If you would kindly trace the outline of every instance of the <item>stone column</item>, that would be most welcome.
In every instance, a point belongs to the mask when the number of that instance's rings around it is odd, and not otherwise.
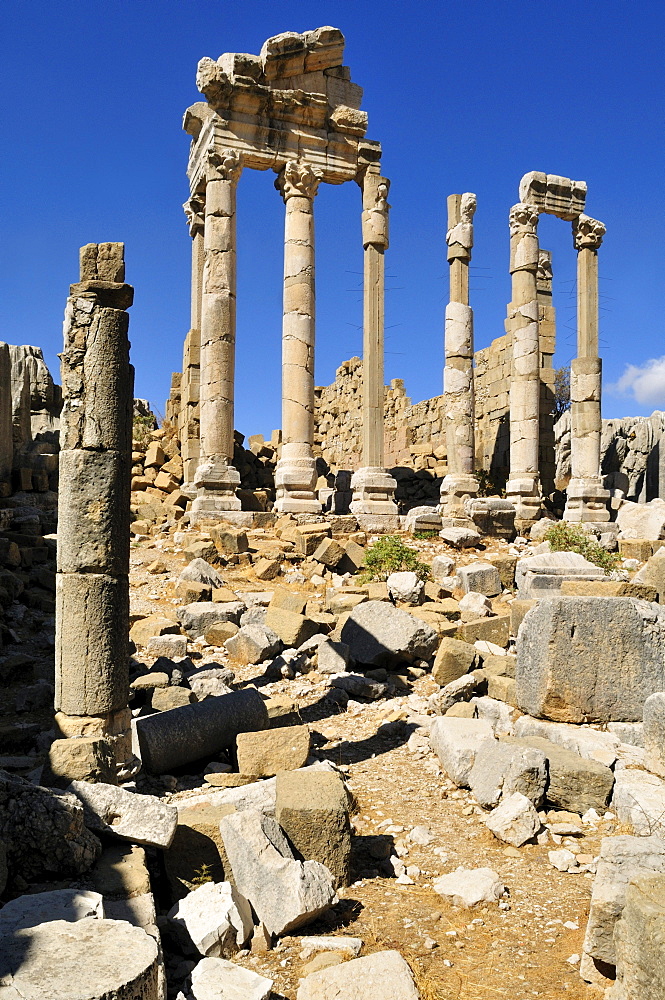
[[[64,322],[64,348],[61,358],[63,397],[60,437],[61,441],[56,590],[55,704],[57,726],[64,737],[88,738],[88,750],[102,768],[105,747],[113,749],[121,766],[129,759],[129,741],[122,734],[128,734],[131,718],[128,707],[129,551],[130,491],[133,405],[133,369],[129,363],[128,318],[126,310],[133,302],[133,287],[124,284],[124,244],[90,244],[81,250],[81,282],[71,286]],[[86,744],[71,739],[73,755],[57,753],[58,761],[80,759]],[[67,771],[67,764],[58,768],[61,775]],[[68,777],[85,777],[75,772]]]
[[[598,251],[606,230],[603,223],[581,214],[573,223],[574,246],[577,251],[577,356],[571,363],[571,465],[572,477],[568,487],[564,519],[570,521],[600,523],[609,521],[609,491],[604,490],[600,474],[602,422],[601,415],[601,361],[598,351],[599,310],[598,303]]]
[[[384,469],[384,326],[385,304],[385,263],[384,254],[389,244],[388,221],[389,206],[387,201],[389,180],[367,168],[362,183],[363,210],[362,215],[362,233],[364,253],[363,304],[363,420],[362,467],[356,471],[351,480],[353,496],[349,509],[355,514],[366,515],[388,514],[394,517],[399,512],[394,499],[397,483]]]
[[[532,205],[519,203],[510,210],[510,268],[512,279],[512,300],[508,308],[507,328],[512,334],[512,365],[510,395],[510,474],[506,489],[507,498],[514,504],[516,512],[516,528],[526,530],[539,518],[541,511],[539,468],[539,430],[540,362],[537,284],[539,249],[537,233],[538,209]]]
[[[236,311],[236,191],[242,167],[240,155],[234,150],[218,150],[211,148],[208,154],[205,201],[204,258],[200,324],[200,439],[201,459],[195,475],[196,498],[192,504],[192,512],[208,516],[241,509],[241,503],[235,492],[240,484],[240,476],[232,464],[234,451],[234,390]]]
[[[445,358],[444,379],[447,463],[448,472],[441,485],[441,515],[455,517],[464,515],[464,501],[478,493],[478,483],[474,475],[475,459],[473,356],[473,312],[469,304],[469,268],[473,243],[473,218],[476,208],[476,196],[472,193],[450,195],[448,199],[447,259],[450,265],[450,300],[445,313]]]
[[[312,451],[313,442],[315,315],[315,275],[313,203],[322,175],[321,171],[302,161],[288,161],[274,182],[285,203],[284,287],[282,347],[282,449],[275,473],[276,497],[275,510],[279,512],[306,513],[320,513],[322,508],[315,491],[317,478],[316,464]]]
[[[197,495],[194,486],[195,473],[200,461],[200,439],[199,416],[200,390],[200,339],[202,292],[204,259],[205,201],[203,194],[195,194],[183,206],[186,215],[192,243],[191,294],[191,311],[190,328],[185,339],[183,354],[180,409],[178,423],[181,456],[183,460],[183,491],[193,498]]]

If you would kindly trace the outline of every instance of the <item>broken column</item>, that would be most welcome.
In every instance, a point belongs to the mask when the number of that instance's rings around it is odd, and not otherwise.
[[[447,466],[448,471],[441,485],[441,513],[445,516],[459,516],[464,514],[464,500],[477,494],[478,483],[474,475],[475,453],[474,427],[473,344],[473,312],[469,304],[469,268],[473,243],[473,218],[476,208],[476,195],[471,193],[449,195],[448,206],[447,258],[450,265],[450,300],[445,311],[445,359],[444,378]]]
[[[598,353],[599,319],[598,294],[598,251],[606,230],[602,222],[583,214],[573,221],[573,235],[577,258],[577,357],[571,362],[571,465],[572,477],[567,489],[567,500],[564,517],[566,521],[601,523],[611,520],[608,506],[609,492],[604,489],[600,474],[602,421],[601,416],[601,395],[602,363]]]
[[[240,154],[232,149],[218,150],[211,146],[207,158],[205,202],[204,257],[200,325],[200,463],[196,471],[194,484],[198,494],[192,505],[192,511],[208,516],[227,511],[240,510],[241,503],[235,492],[240,485],[240,476],[232,464],[234,449],[234,394],[236,306],[236,189],[242,166]]]
[[[201,193],[193,196],[183,205],[192,241],[191,297],[191,310],[190,329],[185,339],[180,389],[181,395],[178,427],[183,468],[184,491],[194,497],[195,493],[193,482],[200,458],[200,436],[198,415],[200,396],[200,339],[204,252],[205,208],[205,195]]]
[[[275,510],[284,513],[321,513],[321,505],[316,495],[317,469],[312,449],[313,441],[315,316],[315,276],[313,203],[323,172],[303,161],[289,160],[279,174],[275,183],[285,202],[284,290],[282,349],[282,450],[275,474],[276,497]]]
[[[540,517],[539,432],[540,365],[537,282],[539,251],[537,231],[538,210],[533,204],[519,203],[510,210],[510,268],[512,279],[512,300],[508,308],[507,331],[512,333],[512,365],[510,395],[510,472],[505,493],[516,509],[516,526],[520,531],[525,530]]]
[[[126,310],[133,301],[133,288],[124,283],[124,244],[89,244],[80,250],[81,281],[70,288],[64,323],[64,347],[61,359],[63,402],[61,421],[60,483],[56,591],[56,724],[63,737],[90,739],[92,754],[98,740],[100,755],[113,747],[118,765],[126,763],[130,756],[127,735],[131,721],[128,706],[129,550],[130,492],[133,403],[133,369],[129,363],[128,318]]]
[[[353,513],[363,515],[397,515],[398,509],[394,500],[396,481],[386,471],[384,465],[384,369],[385,251],[389,245],[388,228],[388,202],[389,180],[378,173],[378,165],[367,166],[362,178],[363,211],[362,216],[362,233],[364,253],[363,304],[363,432],[362,467],[352,476],[351,485],[354,494],[349,508]]]

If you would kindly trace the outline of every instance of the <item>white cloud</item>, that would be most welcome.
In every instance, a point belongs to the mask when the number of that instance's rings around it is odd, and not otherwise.
[[[608,388],[624,395],[631,395],[641,405],[653,405],[665,409],[665,356],[658,358],[650,359],[640,366],[629,364],[616,383]]]

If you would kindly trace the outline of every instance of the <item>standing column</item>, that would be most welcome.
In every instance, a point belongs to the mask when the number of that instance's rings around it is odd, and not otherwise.
[[[540,516],[539,443],[540,368],[537,280],[539,249],[537,233],[538,209],[532,205],[519,203],[510,210],[510,268],[512,279],[512,300],[509,305],[507,327],[512,334],[512,365],[510,395],[510,477],[506,487],[507,498],[514,504],[516,512],[516,526],[520,531],[528,529]]]
[[[384,353],[385,277],[385,251],[389,245],[388,228],[388,179],[376,173],[369,172],[369,167],[362,180],[363,209],[362,216],[362,233],[364,253],[363,302],[363,465],[351,478],[353,494],[350,509],[354,514],[367,515],[388,514],[394,517],[399,512],[394,499],[397,483],[384,469]]]
[[[607,522],[610,518],[608,506],[609,492],[603,488],[600,472],[602,420],[601,415],[601,393],[602,369],[598,349],[599,312],[598,299],[598,251],[606,230],[603,223],[581,214],[573,223],[574,246],[577,251],[577,356],[571,363],[571,459],[572,477],[568,487],[564,520],[579,522]]]
[[[447,466],[448,471],[441,484],[441,514],[452,517],[464,515],[464,501],[478,493],[478,483],[474,475],[475,459],[475,419],[473,369],[473,312],[469,304],[469,268],[473,243],[473,218],[476,208],[476,194],[466,193],[448,196],[448,230],[446,238],[450,268],[450,300],[445,313],[445,359],[444,378]]]
[[[236,189],[242,167],[240,155],[234,150],[209,150],[205,202],[204,257],[200,326],[201,333],[200,368],[200,436],[201,460],[195,475],[196,498],[192,505],[192,510],[206,515],[241,509],[241,503],[235,492],[240,483],[240,476],[232,464],[234,451],[234,391],[236,312]]]
[[[183,491],[193,498],[197,495],[193,483],[200,460],[200,435],[199,414],[200,392],[200,326],[204,257],[204,223],[205,201],[203,195],[195,194],[183,206],[186,215],[192,243],[191,290],[191,311],[190,328],[185,339],[182,369],[180,411],[178,417],[178,427],[183,468]]]
[[[300,161],[288,161],[274,182],[285,203],[284,287],[282,347],[282,449],[275,473],[276,497],[275,510],[279,512],[306,513],[320,513],[322,508],[315,491],[317,478],[316,462],[313,456],[314,412],[315,282],[314,233],[313,201],[322,175],[320,170]]]
[[[56,723],[63,736],[79,738],[54,743],[51,752],[51,766],[58,776],[109,780],[109,768],[129,761],[129,740],[121,738],[130,728],[128,631],[129,625],[129,539],[133,398],[133,369],[129,363],[128,318],[126,310],[133,301],[133,287],[124,284],[123,244],[91,244],[81,249],[81,282],[71,286],[64,322],[64,348],[61,358],[63,397],[60,437],[61,446],[56,593],[55,699]]]

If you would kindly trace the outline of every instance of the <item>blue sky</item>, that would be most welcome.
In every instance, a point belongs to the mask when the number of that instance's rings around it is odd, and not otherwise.
[[[391,179],[391,247],[387,255],[386,379],[402,377],[414,402],[441,393],[443,311],[447,297],[446,195],[472,190],[478,197],[471,291],[478,348],[502,333],[509,292],[507,218],[521,175],[532,168],[588,181],[587,212],[605,222],[608,231],[601,252],[601,342],[605,373],[604,416],[644,414],[665,406],[664,286],[663,81],[662,41],[665,17],[659,4],[565,0],[548,5],[524,0],[437,2],[287,2],[254,0],[4,0],[0,7],[1,167],[3,237],[0,243],[0,288],[4,341],[41,345],[54,373],[61,344],[61,320],[69,283],[77,279],[77,248],[86,242],[125,241],[128,280],[136,290],[130,326],[137,392],[162,411],[172,372],[181,368],[182,341],[189,325],[190,243],[181,206],[187,195],[186,166],[189,138],[181,129],[182,112],[200,97],[195,85],[197,59],[230,51],[258,52],[266,36],[333,23],[347,36],[345,62],[365,92],[363,107],[370,114],[368,137],[382,141],[384,171]],[[280,424],[280,350],[283,205],[273,186],[274,174],[243,171],[238,194],[239,276],[236,425],[243,433],[268,432]],[[359,189],[353,184],[321,187],[315,205],[317,232],[317,384],[328,384],[342,361],[361,352],[361,250]],[[540,225],[541,245],[553,251],[559,365],[574,357],[575,261],[569,224],[544,216]]]

